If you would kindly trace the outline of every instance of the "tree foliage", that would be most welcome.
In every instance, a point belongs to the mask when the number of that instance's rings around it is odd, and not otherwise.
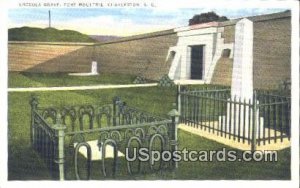
[[[193,25],[197,24],[210,22],[214,21],[223,22],[221,21],[226,21],[229,19],[225,16],[220,16],[216,14],[216,13],[212,11],[212,12],[203,13],[195,15],[189,20],[189,25]]]

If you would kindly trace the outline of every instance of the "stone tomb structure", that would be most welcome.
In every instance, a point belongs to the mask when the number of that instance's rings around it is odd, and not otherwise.
[[[204,23],[193,26],[183,27],[175,29],[176,34],[177,32],[178,40],[176,46],[170,47],[168,53],[166,60],[171,60],[171,64],[168,75],[172,80],[187,80],[191,81],[191,79],[200,81],[200,83],[209,83],[213,75],[214,68],[217,62],[220,58],[224,49],[230,49],[232,52],[233,46],[233,42],[225,43],[222,35],[224,34],[224,27],[219,27],[219,22],[210,22],[208,23]],[[232,54],[231,52],[230,58],[232,58]]]

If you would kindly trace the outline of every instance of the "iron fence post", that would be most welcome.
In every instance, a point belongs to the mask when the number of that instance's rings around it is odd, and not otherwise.
[[[65,131],[66,127],[62,122],[61,115],[62,114],[58,113],[56,119],[56,123],[53,127],[53,128],[56,132],[57,140],[58,140],[57,147],[58,153],[56,157],[55,163],[59,164],[58,165],[59,176],[59,180],[64,180],[64,160],[65,156],[64,155],[64,143]]]
[[[260,117],[256,117],[257,106],[256,95],[256,91],[254,91],[253,98],[253,102],[252,100],[253,105],[252,124],[252,133],[251,146],[251,150],[253,153],[256,149],[256,133],[257,123],[256,119]]]
[[[176,106],[179,113],[180,115],[181,111],[181,92],[180,94],[181,90],[181,86],[179,83],[177,86],[177,91],[176,102]]]
[[[31,98],[30,102],[31,108],[31,118],[30,131],[31,129],[30,134],[31,144],[33,147],[34,143],[34,138],[35,134],[34,125],[34,115],[36,110],[37,110],[39,102],[38,101],[37,97],[32,95]]]
[[[180,114],[176,109],[176,104],[172,104],[174,105],[174,107],[168,114],[171,119],[172,123],[171,124],[170,130],[171,130],[170,138],[170,142],[172,154],[173,154],[175,153],[173,152],[178,150],[178,135],[177,130],[179,122],[179,118]],[[174,161],[174,155],[173,157],[173,164],[175,168],[178,168],[178,163],[175,159]]]

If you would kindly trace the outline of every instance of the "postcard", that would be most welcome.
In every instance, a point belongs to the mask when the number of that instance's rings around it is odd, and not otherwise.
[[[34,186],[179,186],[186,186],[187,181],[196,186],[274,186],[295,187],[299,185],[299,16],[299,1],[246,1],[242,0],[222,1],[159,1],[153,0],[133,1],[129,0],[47,1],[20,0],[5,4],[3,38],[4,43],[3,82],[4,125],[1,129],[3,142],[3,186],[20,186],[27,181]]]

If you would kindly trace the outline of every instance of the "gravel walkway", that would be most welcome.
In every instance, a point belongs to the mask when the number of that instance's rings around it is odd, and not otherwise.
[[[153,87],[159,85],[156,83],[150,83],[148,84],[136,84],[118,85],[102,85],[84,86],[77,86],[59,87],[36,87],[18,88],[8,88],[8,92],[25,92],[42,91],[62,91],[81,90],[86,90],[105,89],[113,89],[126,88],[145,87]]]

